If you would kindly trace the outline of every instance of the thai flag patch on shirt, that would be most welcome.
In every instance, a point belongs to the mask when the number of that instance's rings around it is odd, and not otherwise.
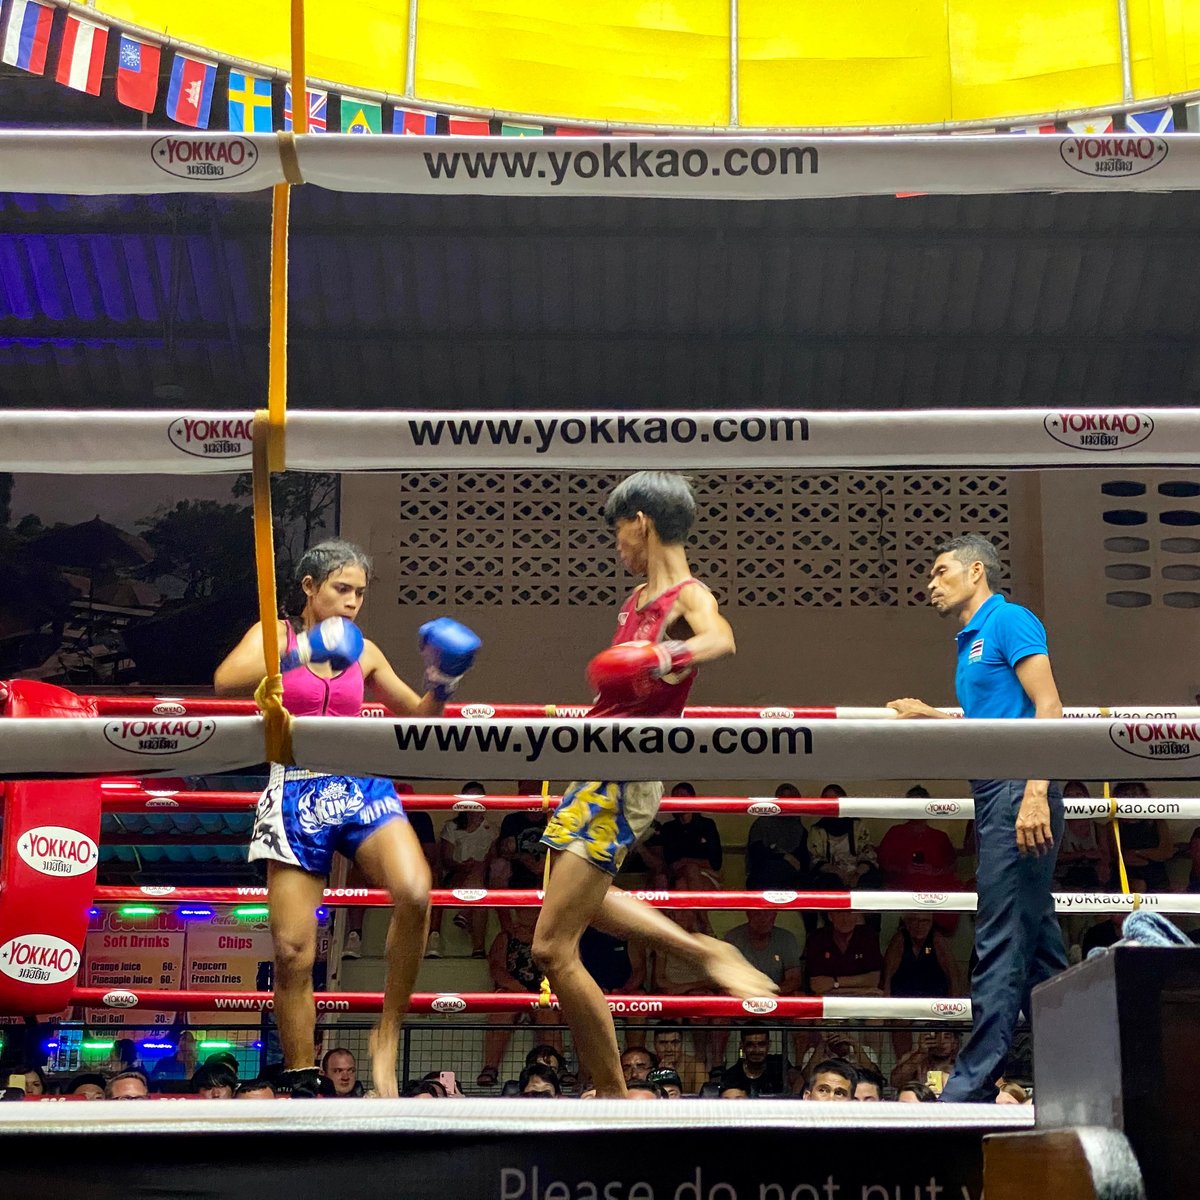
[[[968,662],[974,663],[982,661],[985,639],[979,638],[971,644],[968,656]]]

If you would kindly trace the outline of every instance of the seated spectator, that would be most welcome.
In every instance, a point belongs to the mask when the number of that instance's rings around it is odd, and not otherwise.
[[[234,1093],[234,1098],[247,1100],[256,1099],[274,1099],[276,1094],[270,1081],[263,1079],[257,1079],[240,1082],[237,1086]]]
[[[205,1099],[232,1099],[238,1083],[237,1076],[221,1064],[215,1064],[211,1066],[206,1064],[198,1069],[192,1076],[191,1085],[196,1094]]]
[[[579,948],[580,959],[584,967],[604,993],[623,993],[639,991],[644,989],[647,951],[641,944],[606,933],[589,926],[582,935]]]
[[[64,1094],[69,1095],[79,1095],[90,1101],[102,1100],[106,1098],[105,1093],[105,1078],[98,1073],[82,1073],[70,1079],[66,1086]]]
[[[1109,882],[1111,869],[1110,838],[1105,836],[1107,822],[1098,823],[1085,819],[1066,820],[1064,833],[1059,848],[1053,880],[1055,890],[1068,891],[1098,891]],[[1089,790],[1081,781],[1074,780],[1063,783],[1064,800],[1089,799]]]
[[[936,927],[930,914],[921,912],[903,915],[884,956],[881,984],[884,994],[895,997],[951,997],[965,994],[961,971],[951,952],[946,938]]]
[[[814,1065],[831,1060],[843,1062],[858,1070],[879,1071],[879,1064],[874,1053],[864,1042],[855,1039],[853,1030],[834,1027],[823,1030],[820,1039],[801,1062],[800,1073],[804,1079],[812,1079],[815,1073]]]
[[[943,1030],[922,1032],[916,1048],[899,1060],[891,1075],[892,1087],[900,1088],[912,1080],[928,1080],[931,1073],[942,1076],[944,1082],[952,1072],[961,1042],[961,1036],[957,1031]]]
[[[555,1072],[557,1076],[561,1079],[565,1072],[566,1065],[564,1057],[560,1050],[554,1046],[547,1043],[543,1043],[532,1048],[526,1056],[525,1065],[529,1066],[538,1065],[547,1067]]]
[[[719,1099],[726,1100],[747,1100],[751,1098],[749,1091],[745,1088],[732,1085],[728,1086],[723,1085],[719,1093]]]
[[[494,991],[539,994],[543,975],[534,962],[531,942],[539,910],[535,908],[511,909],[510,931],[501,930],[493,941],[488,954],[488,962]],[[498,1081],[501,1063],[512,1035],[512,1028],[523,1020],[541,1024],[554,1024],[558,1019],[553,1010],[537,1008],[525,1013],[494,1013],[489,1015],[488,1022],[491,1027],[484,1038],[484,1062],[476,1081],[480,1088],[494,1087]],[[561,1034],[548,1033],[544,1036],[548,1043],[561,1047]]]
[[[1175,846],[1171,837],[1169,823],[1163,820],[1119,818],[1121,850],[1129,877],[1137,874],[1143,881],[1143,890],[1152,893],[1165,893],[1171,890],[1166,864],[1175,855]],[[1115,785],[1112,793],[1115,799],[1150,799],[1150,794],[1145,782],[1127,781]]]
[[[652,994],[681,995],[710,993],[711,986],[702,970],[692,961],[658,950],[654,952],[651,979]],[[665,910],[667,917],[690,933],[706,933],[702,914],[697,910],[681,909],[677,910]]]
[[[445,1082],[442,1077],[442,1073],[437,1071],[431,1071],[424,1074],[421,1078],[420,1082],[428,1084],[434,1088],[438,1098],[447,1098],[450,1094]]]
[[[811,860],[808,845],[808,831],[799,816],[782,815],[758,817],[751,825],[748,833],[746,851],[746,885],[749,890],[803,890],[809,885],[811,874]],[[781,784],[775,791],[776,798],[799,798],[799,789],[790,784]]]
[[[745,1089],[752,1098],[765,1095],[782,1095],[786,1093],[786,1066],[782,1055],[769,1054],[770,1037],[768,1032],[758,1029],[746,1028],[740,1031],[740,1061],[723,1072],[721,1078],[722,1090],[730,1086]]]
[[[802,1097],[806,1101],[853,1101],[858,1083],[858,1076],[854,1068],[842,1060],[834,1059],[816,1063]]]
[[[817,995],[881,995],[880,980],[883,964],[878,933],[864,925],[861,914],[848,910],[832,910],[826,914],[826,924],[809,936],[806,952],[810,991]]]
[[[486,889],[487,874],[495,833],[483,812],[461,812],[446,821],[442,828],[439,849],[441,869],[441,887],[449,889]],[[488,912],[481,907],[455,911],[454,924],[470,933],[472,957],[481,958],[486,957],[484,947]],[[429,957],[440,957],[444,919],[451,909],[441,908],[436,911],[433,921],[435,932],[431,932],[426,952]]]
[[[879,889],[882,885],[882,876],[878,866],[876,853],[867,826],[857,818],[825,817],[815,822],[809,832],[808,844],[812,863],[813,885],[817,890]],[[830,784],[821,791],[821,798],[845,798],[846,792],[840,785]]]
[[[562,1087],[558,1074],[549,1067],[536,1063],[523,1069],[518,1079],[519,1095],[529,1097],[562,1098]]]
[[[107,1083],[104,1094],[106,1100],[146,1100],[149,1095],[149,1084],[144,1072],[131,1070],[117,1073]]]
[[[915,818],[890,826],[878,847],[878,860],[882,878],[882,886],[890,890],[925,892],[963,891],[963,885],[957,874],[958,853],[947,833],[932,827],[926,818]],[[937,912],[934,917],[936,926],[949,936],[957,930],[960,915],[956,912]],[[931,799],[927,789],[918,785],[906,791],[906,798]]]
[[[24,1094],[26,1098],[45,1095],[47,1091],[45,1075],[41,1068],[35,1065],[18,1066],[8,1073],[24,1075]]]
[[[666,1099],[665,1093],[660,1084],[652,1082],[647,1079],[639,1079],[627,1084],[628,1099],[645,1100],[649,1099],[656,1100]]]
[[[218,1051],[206,1057],[202,1065],[206,1067],[218,1067],[222,1068],[235,1076],[239,1076],[240,1068],[236,1055],[229,1051]]]
[[[652,1038],[652,1049],[658,1060],[660,1069],[674,1070],[680,1078],[683,1091],[690,1095],[696,1095],[708,1078],[708,1072],[704,1063],[686,1052],[684,1046],[684,1031],[683,1027],[664,1024],[654,1030]]]
[[[938,1095],[927,1085],[915,1080],[906,1083],[898,1090],[897,1101],[905,1103],[938,1103]]]
[[[422,1080],[408,1082],[401,1090],[401,1098],[427,1099],[432,1098],[445,1098],[445,1090],[428,1081]]]
[[[801,949],[797,937],[788,930],[776,928],[778,913],[774,910],[746,910],[746,921],[728,931],[723,940],[737,948],[747,960],[779,986],[779,994],[785,996],[799,993],[802,982]]]
[[[715,821],[699,813],[683,812],[676,814],[661,827],[662,851],[667,876],[666,885],[670,888],[681,890],[706,890],[719,889],[723,886],[721,874],[723,854],[719,833]],[[678,785],[672,795],[679,794],[679,787],[688,786],[693,797],[696,793],[690,785]]]
[[[644,1081],[648,1076],[649,1072],[660,1065],[657,1056],[642,1045],[626,1046],[620,1057],[621,1067],[626,1084],[636,1081]]]
[[[331,1080],[335,1097],[361,1097],[364,1093],[363,1087],[357,1076],[357,1066],[355,1057],[351,1051],[343,1047],[328,1050],[321,1061],[321,1072]]]
[[[178,1030],[174,1050],[171,1055],[158,1060],[153,1069],[154,1079],[185,1079],[190,1077],[198,1065],[198,1057],[195,1036],[189,1029]]]
[[[1082,958],[1088,957],[1093,950],[1112,946],[1122,935],[1122,928],[1127,912],[1113,912],[1101,915],[1084,934],[1080,945]]]
[[[664,1099],[679,1099],[683,1097],[683,1085],[679,1075],[672,1067],[660,1066],[652,1070],[647,1077],[647,1081],[658,1085],[662,1090]]]
[[[860,1102],[877,1102],[884,1100],[884,1092],[885,1082],[881,1073],[868,1067],[856,1067],[857,1081],[854,1091],[853,1099]]]

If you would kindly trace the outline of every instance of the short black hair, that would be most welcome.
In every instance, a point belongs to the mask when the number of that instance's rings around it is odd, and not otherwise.
[[[556,1096],[561,1096],[562,1092],[561,1082],[558,1073],[548,1066],[536,1062],[525,1067],[521,1072],[518,1079],[519,1090],[523,1093],[526,1086],[531,1079],[538,1079],[550,1083],[554,1090]]]
[[[266,1089],[271,1091],[275,1096],[275,1090],[272,1083],[269,1079],[259,1078],[258,1079],[243,1081],[238,1084],[235,1090],[235,1096],[239,1096],[247,1093]]]
[[[552,1055],[557,1059],[560,1071],[565,1065],[565,1057],[554,1045],[544,1043],[535,1046],[526,1054],[525,1063],[527,1067],[538,1064],[539,1058],[548,1055]]]
[[[806,1084],[806,1090],[811,1090],[812,1085],[818,1076],[825,1073],[835,1074],[847,1080],[851,1096],[857,1085],[859,1077],[857,1070],[848,1062],[843,1059],[827,1059],[817,1064],[809,1069]]]
[[[445,1088],[440,1088],[430,1081],[424,1080],[410,1081],[401,1091],[401,1096],[406,1099],[422,1095],[426,1095],[436,1098],[446,1098]]]
[[[86,1085],[98,1086],[103,1090],[106,1086],[106,1080],[103,1074],[89,1072],[76,1075],[69,1080],[64,1088],[63,1094],[71,1095],[80,1087]]]
[[[239,1083],[237,1076],[222,1064],[216,1063],[210,1065],[206,1063],[194,1072],[190,1081],[192,1088],[198,1091],[202,1088],[211,1087],[228,1087],[232,1093]]]
[[[608,497],[604,512],[605,521],[611,529],[621,519],[633,520],[640,512],[652,520],[659,538],[665,544],[678,544],[685,541],[696,516],[696,500],[689,480],[683,475],[661,471],[640,471],[628,477],[615,487]]]
[[[884,1093],[886,1084],[883,1075],[871,1067],[860,1066],[855,1068],[857,1076],[857,1083],[867,1083],[875,1085],[882,1097]]]
[[[978,560],[983,564],[987,583],[991,591],[999,591],[1003,580],[1003,567],[995,546],[990,540],[978,534],[970,533],[948,539],[936,547],[934,559],[944,554],[953,554],[965,567]]]
[[[634,1080],[626,1084],[626,1091],[647,1091],[652,1093],[656,1098],[663,1099],[667,1098],[665,1090],[660,1083],[650,1081],[651,1080]]]

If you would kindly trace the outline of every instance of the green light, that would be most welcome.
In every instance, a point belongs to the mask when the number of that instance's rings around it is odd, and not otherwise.
[[[200,1050],[218,1050],[231,1049],[234,1044],[228,1041],[202,1041],[199,1045]]]
[[[233,908],[232,915],[237,918],[260,917],[268,916],[270,911],[269,907],[265,905],[256,905],[252,906],[241,906]]]
[[[98,1050],[111,1051],[115,1045],[115,1041],[86,1041],[81,1043],[81,1049],[86,1050]]]
[[[156,907],[147,905],[123,905],[118,910],[120,915],[128,917],[141,917],[158,915],[160,909]]]

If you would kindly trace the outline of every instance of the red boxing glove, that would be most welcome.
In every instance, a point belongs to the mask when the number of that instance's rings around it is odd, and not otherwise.
[[[654,681],[690,665],[693,657],[682,641],[672,641],[659,643],[641,642],[620,643],[602,651],[592,659],[587,668],[587,680],[597,692],[614,698],[624,696],[643,696],[649,693]]]

